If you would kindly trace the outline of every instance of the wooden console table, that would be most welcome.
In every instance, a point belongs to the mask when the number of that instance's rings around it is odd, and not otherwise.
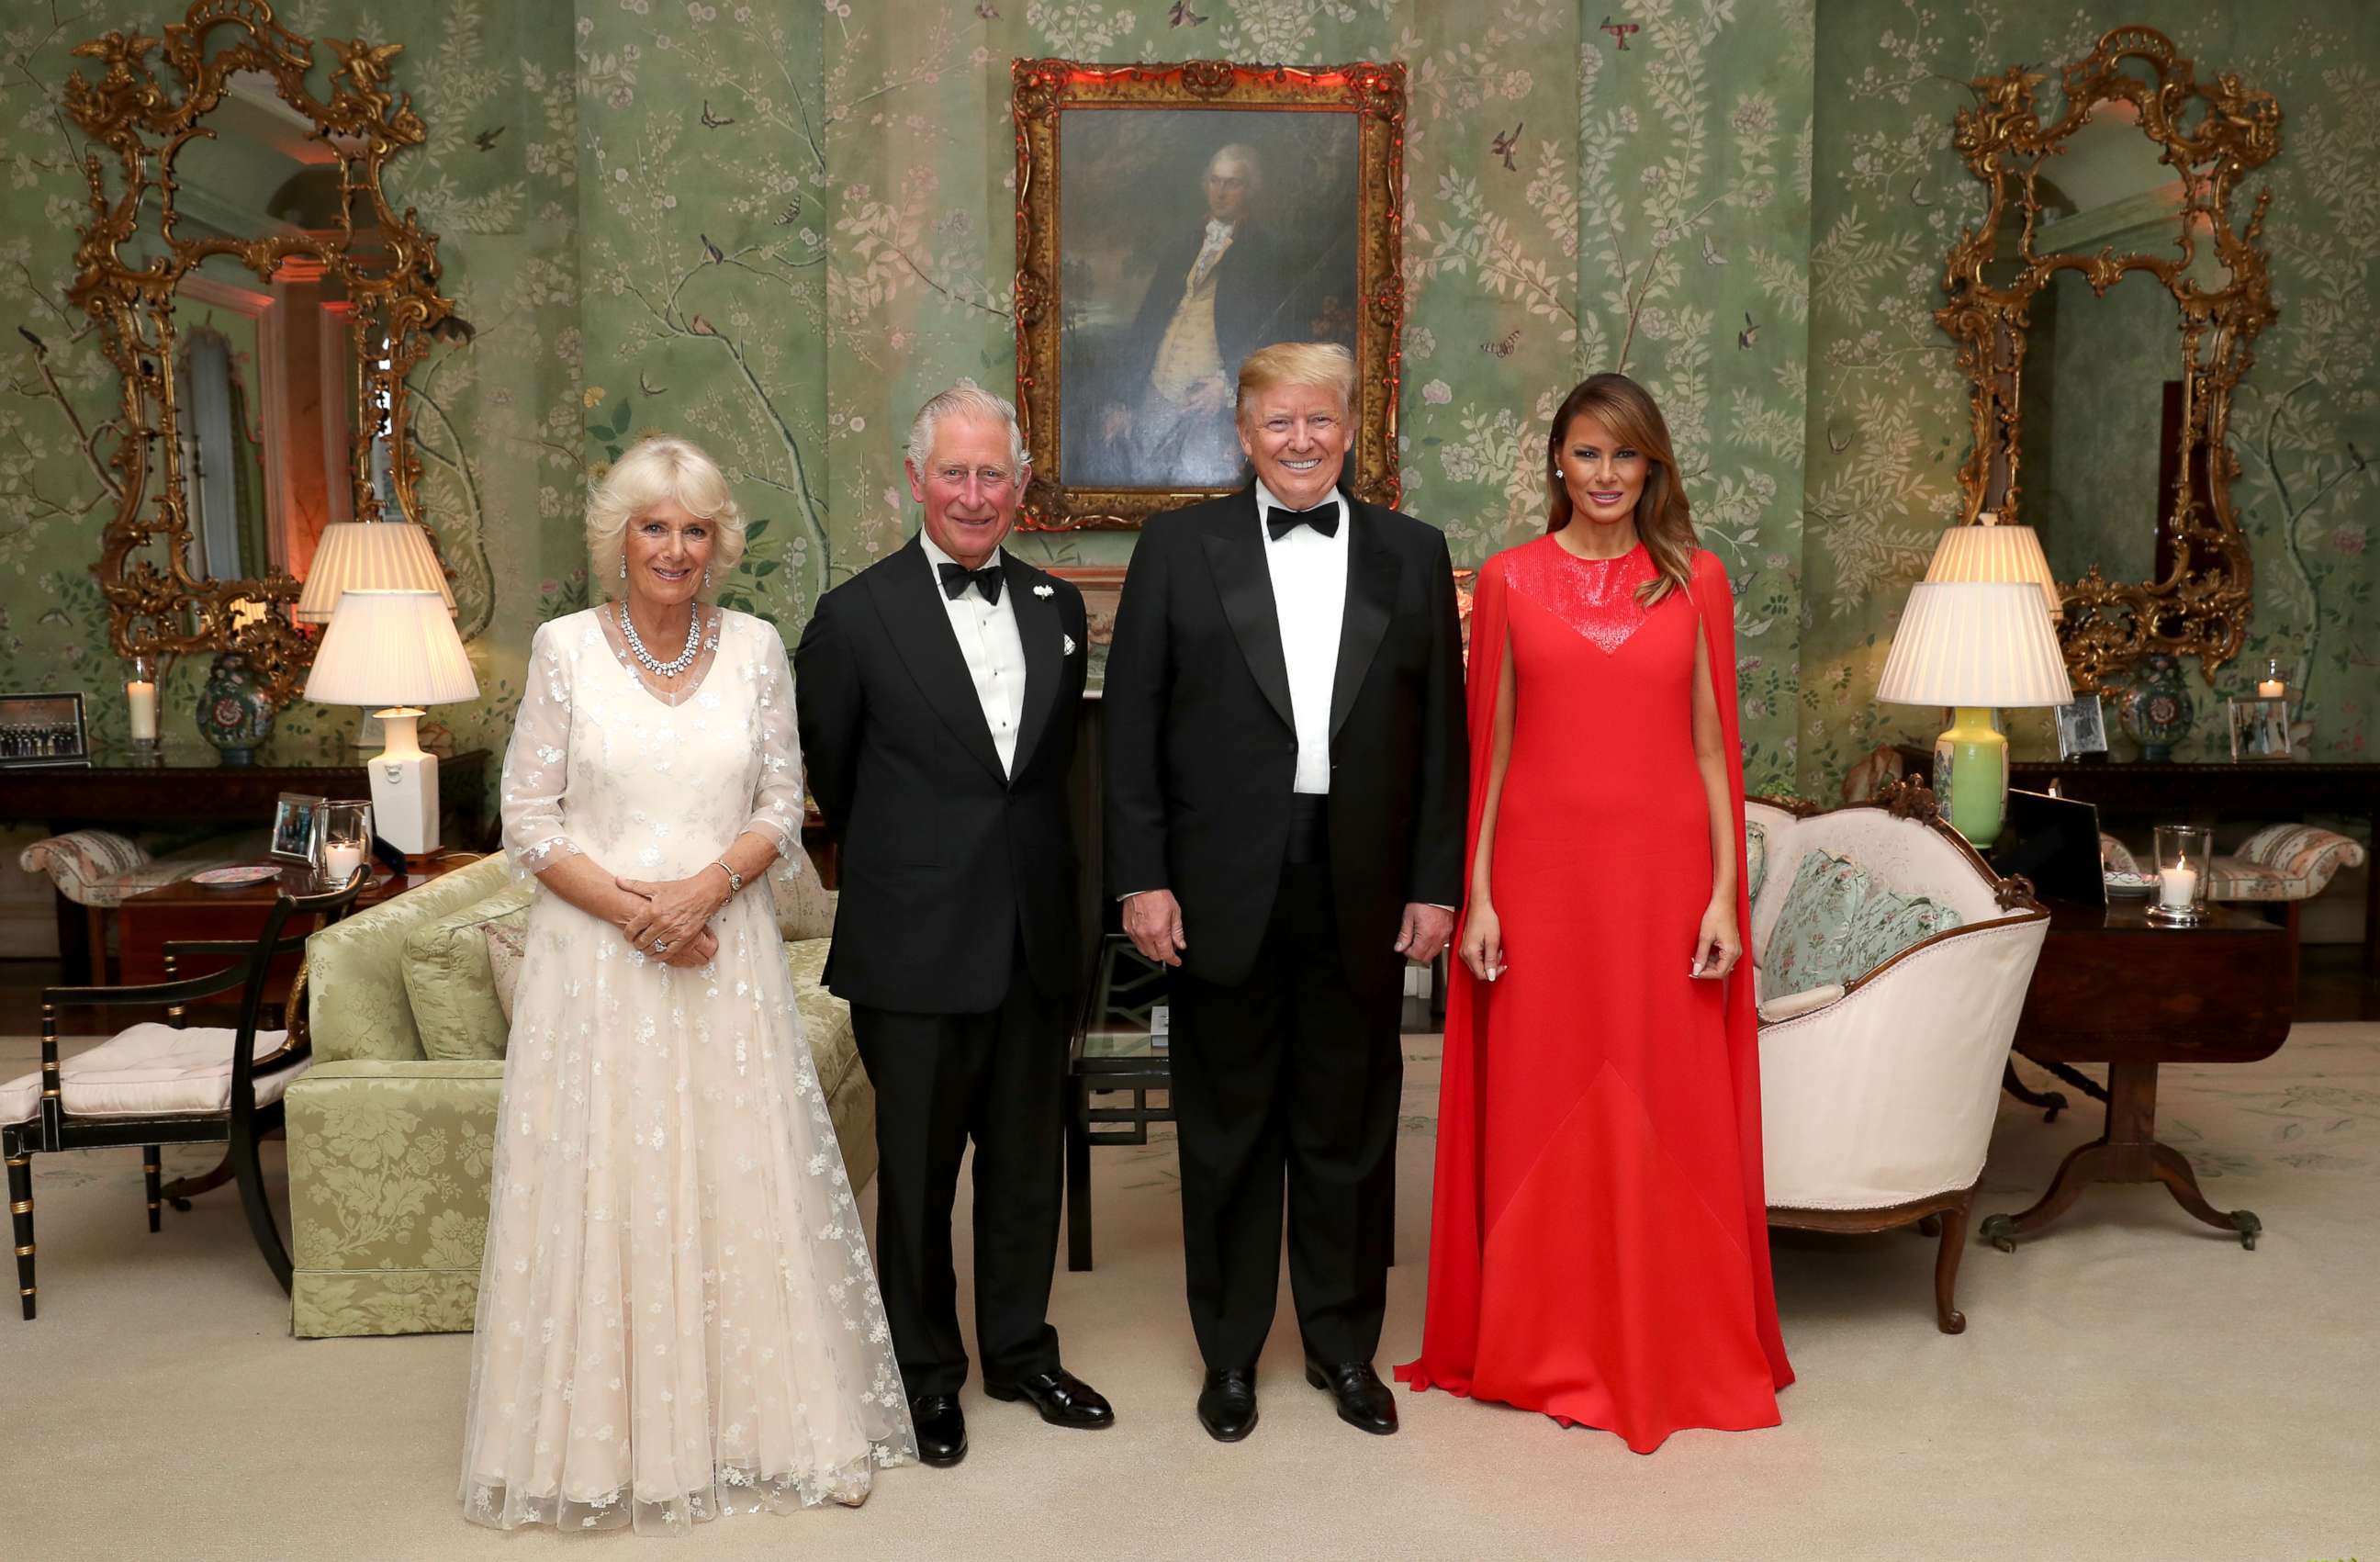
[[[2361,817],[2374,827],[2375,846],[2380,846],[2380,763],[2266,761],[2189,763],[2117,762],[2102,758],[2060,761],[2016,760],[2010,766],[2010,787],[2042,792],[2056,781],[2061,795],[2095,804],[2104,820],[2112,816],[2136,822],[2178,822],[2193,814],[2241,820],[2281,821],[2317,812]],[[2380,964],[2380,861],[2374,861],[2367,876],[2364,946],[2367,969]],[[1932,750],[1903,744],[1895,748],[1907,775],[1930,776]]]
[[[2020,1019],[2014,1050],[2107,1103],[2102,1136],[2067,1155],[2047,1190],[2025,1211],[1987,1216],[1977,1235],[2006,1251],[2063,1214],[2092,1182],[2162,1183],[2189,1214],[2253,1247],[2262,1224],[2251,1211],[2217,1211],[2204,1199],[2187,1158],[2155,1137],[2157,1075],[2161,1064],[2253,1062],[2273,1055],[2286,1040],[2291,1020],[2297,973],[2297,943],[2284,927],[2250,913],[2218,904],[2197,928],[2165,928],[2149,923],[2145,898],[2100,907],[2050,902],[2052,921]],[[2088,1062],[2108,1067],[2105,1091],[2070,1066]]]

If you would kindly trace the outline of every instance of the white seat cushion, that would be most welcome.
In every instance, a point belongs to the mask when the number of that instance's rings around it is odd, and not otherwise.
[[[131,1027],[104,1043],[61,1063],[60,1103],[67,1114],[86,1117],[123,1117],[222,1112],[228,1108],[235,1030],[228,1028],[178,1028],[148,1021]],[[39,1104],[40,1076],[37,1070],[0,1087],[0,1121],[19,1122],[34,1115]],[[289,1082],[304,1071],[303,1065],[256,1080],[257,1105],[280,1100]],[[285,1030],[258,1032],[252,1055],[261,1058],[278,1051],[286,1041]]]

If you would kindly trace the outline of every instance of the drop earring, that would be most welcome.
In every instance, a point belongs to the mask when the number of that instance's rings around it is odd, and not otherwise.
[[[706,567],[703,573],[703,586],[707,589],[710,587],[712,579],[710,567]]]
[[[626,580],[628,572],[626,563],[624,555],[622,560],[619,573],[621,579]]]

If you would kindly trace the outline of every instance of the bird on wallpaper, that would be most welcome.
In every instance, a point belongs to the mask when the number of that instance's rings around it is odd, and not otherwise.
[[[1760,328],[1746,310],[1744,313],[1745,328],[1738,334],[1737,343],[1740,349],[1749,349],[1756,345],[1758,332]]]
[[[716,336],[720,334],[701,313],[697,313],[690,318],[687,329],[691,335],[706,336]]]
[[[712,111],[706,99],[701,105],[700,122],[707,128],[714,129],[735,124],[735,118],[718,116]]]
[[[468,345],[476,336],[476,328],[460,316],[449,313],[430,327],[428,333],[433,339],[461,345]]]
[[[22,336],[31,345],[38,355],[46,356],[46,345],[43,339],[21,323],[17,328],[18,333]]]
[[[479,151],[485,152],[492,150],[496,140],[508,127],[499,126],[490,129],[486,129],[477,133],[473,138],[474,143]]]
[[[726,258],[724,252],[712,241],[708,238],[707,233],[698,234],[703,248],[710,262],[715,264],[723,263]]]
[[[1729,263],[1728,256],[1718,250],[1710,236],[1706,233],[1701,236],[1701,255],[1705,263],[1712,265],[1724,265]]]
[[[1193,26],[1202,25],[1209,19],[1208,16],[1193,12],[1185,0],[1174,0],[1170,11],[1171,26],[1177,28],[1186,25]]]
[[[1511,133],[1498,132],[1491,142],[1491,155],[1500,157],[1507,171],[1517,171],[1514,156],[1520,135],[1525,122],[1517,123]]]
[[[647,397],[655,397],[666,394],[666,387],[654,386],[650,383],[644,371],[639,369],[638,377],[639,391]]]

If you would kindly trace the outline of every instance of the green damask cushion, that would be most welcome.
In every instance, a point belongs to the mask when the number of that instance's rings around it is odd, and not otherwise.
[[[510,866],[502,854],[495,854],[344,920],[311,935],[308,942],[310,1032],[315,1058],[323,1062],[352,1059],[418,1060],[424,1056],[403,973],[406,938],[419,925],[478,902],[514,882]]]
[[[403,977],[424,1054],[432,1059],[503,1058],[509,1037],[509,1020],[497,994],[486,932],[491,922],[525,928],[537,886],[530,881],[510,884],[487,897],[417,927],[404,940]]]
[[[290,1088],[286,1100],[293,1258],[293,1329],[301,1336],[401,1334],[470,1329],[489,1205],[490,1178],[504,1065],[501,1060],[319,1063]]]
[[[1767,851],[1767,841],[1765,824],[1756,819],[1747,819],[1745,825],[1747,898],[1756,900],[1765,883]]]
[[[1803,858],[1761,959],[1764,997],[1778,998],[1828,984],[1846,985],[1918,941],[1962,924],[1959,913],[1925,897],[1906,896],[1873,884],[1866,872],[1852,861],[1815,848]]]

